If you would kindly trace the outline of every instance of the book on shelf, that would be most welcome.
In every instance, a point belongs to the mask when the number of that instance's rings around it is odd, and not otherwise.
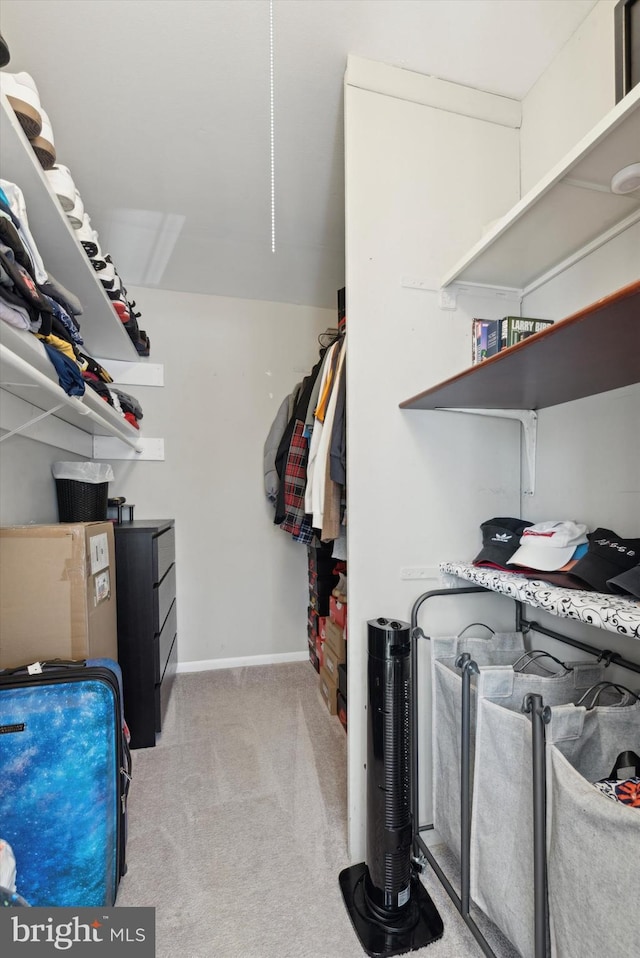
[[[552,324],[553,320],[508,316],[500,320],[500,350],[507,348],[516,344]]]
[[[500,320],[495,320],[473,319],[472,342],[472,364],[476,365],[498,352],[500,347]]]
[[[501,341],[500,337],[501,331],[500,320],[492,320],[487,322],[487,341],[486,358],[496,355],[500,351],[501,345]]]
[[[475,365],[486,359],[488,321],[480,319],[473,319],[472,344],[472,364]]]
[[[553,320],[524,317],[508,316],[498,320],[489,320],[478,318],[473,318],[472,333],[472,364],[475,365],[507,348],[516,344],[552,324]]]

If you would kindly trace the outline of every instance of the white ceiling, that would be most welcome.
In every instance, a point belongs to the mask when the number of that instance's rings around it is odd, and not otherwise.
[[[27,70],[34,78],[53,127],[59,162],[69,167],[106,252],[110,251],[125,283],[219,295],[335,307],[337,289],[344,284],[343,75],[349,53],[521,99],[594,6],[596,0],[272,0],[194,0],[1,0],[0,29],[13,55],[7,71]],[[270,9],[273,17],[274,87],[275,254],[272,250],[270,100]]]

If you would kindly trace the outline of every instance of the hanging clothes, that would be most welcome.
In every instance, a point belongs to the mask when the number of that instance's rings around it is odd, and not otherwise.
[[[275,461],[276,469],[280,483],[277,496],[274,523],[282,526],[283,529],[295,535],[299,533],[304,511],[304,493],[306,481],[306,472],[308,445],[303,435],[304,421],[311,392],[324,360],[320,358],[312,370],[310,376],[305,378],[296,407],[278,448]]]
[[[283,400],[270,427],[263,449],[263,466],[265,493],[268,500],[275,504],[279,488],[280,482],[276,468],[276,458],[278,447],[293,413],[292,400],[295,390]],[[296,390],[300,387],[298,383]]]
[[[331,474],[332,468],[346,479],[344,459],[346,348],[345,337],[340,337],[322,349],[320,357],[311,372],[281,404],[273,421],[263,449],[263,467],[266,495],[275,505],[274,522],[298,541],[311,544],[315,536],[322,541],[344,539],[345,483],[337,481]],[[293,411],[285,425],[285,418],[294,405]]]
[[[312,526],[320,531],[323,527],[326,482],[328,466],[329,451],[336,406],[338,390],[329,386],[326,403],[323,412],[323,421],[321,433],[316,455],[316,467],[311,491],[312,509]],[[342,372],[346,351],[344,342],[335,345],[337,349],[335,369],[331,378],[331,386],[335,386]]]
[[[320,407],[320,403],[327,394],[327,381],[333,378],[332,366],[340,344],[336,342],[327,351],[322,367],[318,403],[314,412],[313,428],[310,441],[307,468],[307,480],[305,492],[305,512],[311,515],[313,511],[312,493],[317,452],[320,442],[324,421],[324,406]],[[319,410],[322,416],[317,416]]]

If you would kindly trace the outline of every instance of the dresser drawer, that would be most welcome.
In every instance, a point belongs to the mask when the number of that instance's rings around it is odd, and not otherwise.
[[[173,643],[165,669],[162,682],[155,685],[155,728],[157,732],[161,731],[164,724],[167,706],[177,669],[178,651],[177,653],[178,642],[176,637]]]
[[[157,683],[161,681],[177,630],[177,607],[175,599],[163,625],[160,635],[155,637],[155,682]]]
[[[176,575],[175,564],[170,567],[162,581],[159,585],[154,586],[153,595],[154,633],[160,633],[176,595]]]
[[[160,583],[168,570],[175,560],[175,528],[172,526],[154,538],[154,549],[155,553],[154,570],[155,572],[154,583]]]

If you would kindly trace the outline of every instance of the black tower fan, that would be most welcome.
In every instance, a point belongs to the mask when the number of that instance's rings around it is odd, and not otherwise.
[[[366,953],[374,958],[385,958],[421,948],[443,936],[443,925],[439,913],[421,882],[412,872],[411,859],[413,824],[411,809],[411,646],[410,627],[407,623],[380,618],[368,622],[367,812],[366,861],[343,870],[339,877],[343,897],[355,931]]]

